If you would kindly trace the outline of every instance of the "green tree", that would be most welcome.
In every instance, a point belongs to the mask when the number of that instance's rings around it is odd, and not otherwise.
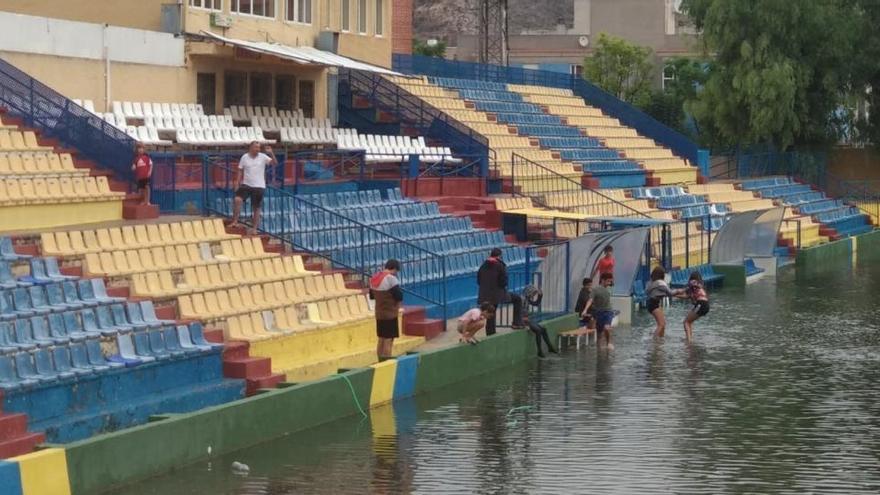
[[[444,58],[447,47],[447,43],[444,41],[438,41],[432,46],[428,44],[428,42],[416,39],[413,39],[413,54],[431,57]]]
[[[704,89],[687,105],[712,145],[739,145],[762,144],[782,148],[795,144],[819,143],[837,140],[843,129],[838,110],[857,84],[853,72],[862,24],[862,11],[856,4],[859,0],[684,0],[682,6],[701,31],[707,52],[713,55],[715,62],[710,66]]]
[[[675,129],[685,133],[690,132],[686,125],[686,119],[688,115],[687,104],[697,98],[698,90],[706,81],[709,63],[699,59],[678,57],[666,60],[663,70],[665,82],[665,87],[661,90],[654,91],[644,109],[649,114],[658,120]]]
[[[584,78],[608,92],[629,103],[638,106],[645,106],[650,99],[653,73],[653,66],[650,60],[652,52],[649,48],[639,46],[622,39],[604,33],[600,33],[591,57],[584,58]]]

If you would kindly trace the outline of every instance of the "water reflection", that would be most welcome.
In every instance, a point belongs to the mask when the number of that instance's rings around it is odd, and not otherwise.
[[[764,281],[745,290],[725,290],[711,294],[714,310],[696,325],[694,344],[685,345],[680,325],[687,307],[674,304],[667,313],[670,323],[666,339],[654,341],[651,316],[638,314],[632,329],[618,329],[613,353],[598,352],[592,348],[491,373],[428,395],[372,411],[370,419],[353,418],[265,444],[204,464],[115,492],[128,495],[235,494],[486,494],[635,493],[730,494],[880,493],[880,321],[876,296],[880,288],[880,268],[866,264],[864,252],[854,272],[847,265],[800,277],[783,274],[779,285]],[[227,468],[234,459],[252,466],[248,478],[233,476]]]

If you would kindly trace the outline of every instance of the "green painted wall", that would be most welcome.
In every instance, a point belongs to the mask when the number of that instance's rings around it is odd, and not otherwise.
[[[133,482],[209,457],[208,447],[216,455],[240,449],[290,433],[358,413],[351,390],[345,380],[338,375],[303,385],[282,389],[190,414],[177,415],[168,419],[66,445],[68,469],[73,494],[94,494],[120,484]],[[362,407],[368,408],[373,369],[357,369],[344,374],[351,382]]]
[[[724,287],[732,288],[739,287],[745,287],[746,283],[746,273],[744,265],[712,265],[715,272],[725,276],[723,283]]]
[[[65,445],[71,489],[74,495],[96,494],[114,487],[157,475],[215,455],[220,455],[359,413],[349,386],[340,374],[320,380],[272,391],[228,404],[188,414],[171,415],[155,422],[78,442]],[[477,346],[458,346],[421,354],[417,372],[416,393],[425,393],[535,356],[534,338],[526,330],[494,336]],[[368,368],[346,372],[361,406],[368,409],[374,370]],[[572,315],[544,322],[554,343],[558,332],[577,328],[577,319]]]
[[[880,230],[869,233],[857,237],[857,249],[860,254],[867,254],[869,251],[876,252],[880,249]]]
[[[471,378],[534,356],[536,352],[534,337],[527,330],[494,335],[475,346],[459,346],[421,354],[416,383],[416,394],[426,392]],[[554,346],[558,332],[576,329],[578,325],[576,317],[571,315],[541,323],[547,328]]]
[[[796,266],[797,270],[817,268],[829,263],[835,263],[843,261],[851,261],[852,249],[852,239],[848,238],[799,251],[796,258]]]

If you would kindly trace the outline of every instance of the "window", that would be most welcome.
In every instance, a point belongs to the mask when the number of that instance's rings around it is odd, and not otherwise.
[[[226,72],[224,76],[224,103],[225,107],[229,107],[233,105],[247,105],[247,74],[240,72]]]
[[[210,115],[216,113],[215,107],[216,95],[216,75],[213,73],[197,73],[197,103],[201,104],[205,113]]]
[[[299,91],[300,95],[299,102],[299,107],[303,112],[303,116],[307,118],[314,118],[314,81],[308,80],[301,80],[299,83]]]
[[[250,106],[264,106],[268,107],[272,106],[272,75],[268,73],[250,73]]]
[[[572,64],[571,66],[570,64],[570,75],[578,77],[582,77],[583,75],[583,65],[576,64]]]
[[[286,20],[296,22],[308,24],[312,24],[312,0],[286,0]]]
[[[383,35],[384,27],[383,22],[384,24],[384,0],[376,0],[376,7],[375,30],[375,35],[379,36]]]
[[[276,102],[275,107],[279,110],[294,110],[295,96],[294,76],[280,75],[276,77],[275,86],[276,90],[275,94],[276,98]]]
[[[274,0],[232,0],[232,12],[242,14],[252,15],[272,18],[276,17],[275,10],[275,4]]]
[[[201,8],[220,11],[222,10],[222,0],[189,0],[189,5],[193,7]]]
[[[367,0],[358,0],[358,32],[364,34],[367,32]]]
[[[663,70],[662,77],[662,89],[666,90],[668,84],[676,80],[676,71],[675,66],[670,64],[665,66]]]
[[[350,31],[350,0],[341,0],[341,31]]]

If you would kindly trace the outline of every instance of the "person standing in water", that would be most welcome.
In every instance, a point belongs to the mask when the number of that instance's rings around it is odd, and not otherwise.
[[[656,329],[654,335],[657,339],[665,337],[666,320],[663,305],[664,299],[678,296],[684,291],[680,290],[674,290],[670,289],[665,280],[666,272],[662,267],[658,266],[653,269],[651,273],[651,280],[646,286],[647,304],[647,308],[649,312],[654,318],[656,322]]]
[[[596,341],[599,348],[603,348],[603,339],[608,350],[613,350],[613,346],[611,334],[611,326],[614,316],[614,312],[611,305],[611,293],[609,288],[613,285],[613,274],[609,273],[605,273],[600,276],[599,286],[593,288],[592,295],[592,307],[596,322]]]
[[[678,297],[689,299],[693,305],[684,322],[684,327],[687,341],[691,343],[693,335],[693,324],[708,313],[710,309],[709,300],[702,278],[699,272],[695,271],[690,274],[688,285],[683,294],[679,295]]]

